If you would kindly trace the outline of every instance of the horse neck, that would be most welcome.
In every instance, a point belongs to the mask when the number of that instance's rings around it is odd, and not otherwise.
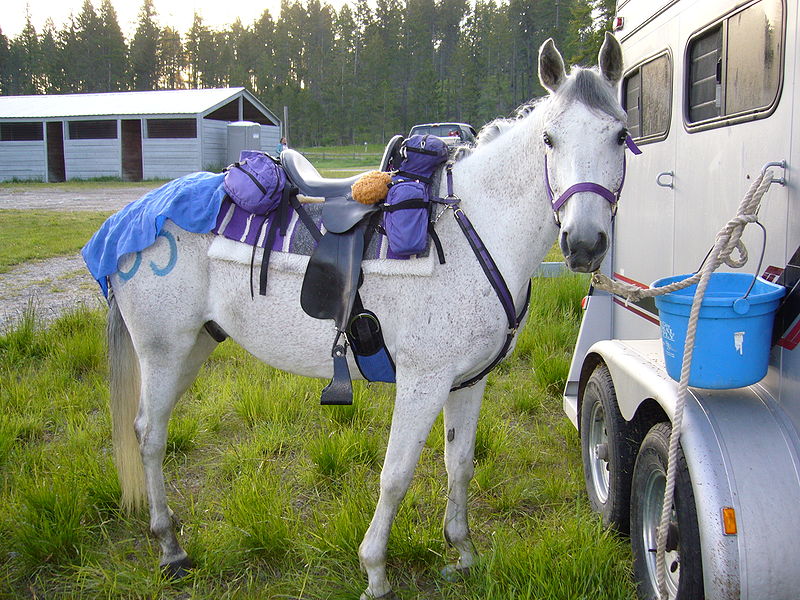
[[[462,207],[492,255],[513,293],[519,294],[555,240],[557,231],[544,187],[544,149],[540,136],[534,133],[540,130],[536,119],[541,119],[538,109],[526,118],[534,121],[524,123],[520,122],[484,147],[480,147],[471,155],[455,164],[453,170],[455,194],[462,198]]]

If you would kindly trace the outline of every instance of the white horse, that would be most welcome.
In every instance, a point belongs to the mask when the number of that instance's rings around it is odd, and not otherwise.
[[[332,375],[331,323],[307,317],[299,303],[302,275],[271,267],[267,295],[250,298],[248,265],[208,257],[214,235],[188,233],[167,221],[165,234],[175,239],[174,269],[157,277],[155,266],[165,261],[158,244],[141,252],[142,265],[153,264],[134,275],[116,273],[109,278],[112,291],[108,324],[114,447],[125,507],[136,507],[149,500],[150,528],[162,547],[161,567],[178,576],[191,564],[174,531],[172,510],[168,507],[162,468],[170,413],[216,344],[203,325],[212,320],[251,354],[277,368],[310,377],[328,378]],[[558,234],[569,268],[587,273],[598,268],[608,248],[614,202],[593,191],[578,191],[553,214],[544,179],[556,199],[578,182],[588,182],[616,193],[623,182],[626,118],[615,96],[622,69],[621,48],[609,33],[599,54],[599,69],[576,69],[568,76],[561,56],[550,39],[540,47],[539,78],[550,95],[521,109],[515,118],[495,122],[484,130],[474,151],[453,165],[454,192],[496,262],[520,312],[531,276]],[[362,301],[380,317],[387,346],[396,363],[396,392],[392,422],[375,513],[358,551],[369,580],[362,599],[394,597],[385,568],[390,527],[409,485],[426,439],[438,414],[444,409],[445,451],[448,487],[444,537],[459,553],[458,562],[449,569],[466,570],[477,560],[467,522],[467,487],[473,473],[473,454],[478,416],[486,380],[451,393],[453,386],[480,372],[502,348],[509,326],[503,309],[458,224],[445,213],[435,226],[448,258],[428,276],[366,275],[361,291]],[[120,268],[125,271],[132,258],[124,256]]]

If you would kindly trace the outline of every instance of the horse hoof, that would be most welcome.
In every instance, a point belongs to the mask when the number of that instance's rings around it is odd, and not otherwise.
[[[390,591],[385,594],[377,597],[376,597],[371,594],[367,592],[362,593],[359,600],[399,600],[399,598],[394,591]]]
[[[453,583],[469,575],[470,568],[468,567],[459,568],[456,564],[451,564],[444,567],[441,572],[442,577],[448,582]]]
[[[192,560],[188,556],[183,558],[166,564],[161,567],[163,573],[169,580],[179,580],[185,578],[195,566]]]

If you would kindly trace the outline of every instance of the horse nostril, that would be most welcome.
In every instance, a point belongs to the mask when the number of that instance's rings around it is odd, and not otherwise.
[[[565,256],[569,256],[569,250],[568,233],[566,230],[562,230],[559,242],[560,248],[562,252]]]
[[[598,240],[595,247],[597,254],[600,254],[605,252],[608,246],[608,235],[604,232],[599,232],[598,236]]]

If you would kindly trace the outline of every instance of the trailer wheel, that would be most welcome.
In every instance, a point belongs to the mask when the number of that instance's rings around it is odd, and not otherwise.
[[[610,372],[605,364],[599,364],[591,374],[584,389],[581,411],[581,443],[585,483],[592,508],[601,515],[604,525],[624,534],[629,530],[630,485],[637,448],[631,433],[631,427],[622,416],[617,405],[616,395]]]
[[[654,426],[645,437],[636,460],[632,486],[631,509],[631,541],[634,558],[634,573],[638,588],[638,595],[641,600],[659,600],[656,572],[656,547],[657,531],[660,521],[665,488],[669,441],[671,427],[669,423],[662,422]],[[702,600],[704,596],[702,563],[696,510],[690,477],[683,453],[679,450],[672,515],[667,537],[666,552],[666,582],[670,600]]]

